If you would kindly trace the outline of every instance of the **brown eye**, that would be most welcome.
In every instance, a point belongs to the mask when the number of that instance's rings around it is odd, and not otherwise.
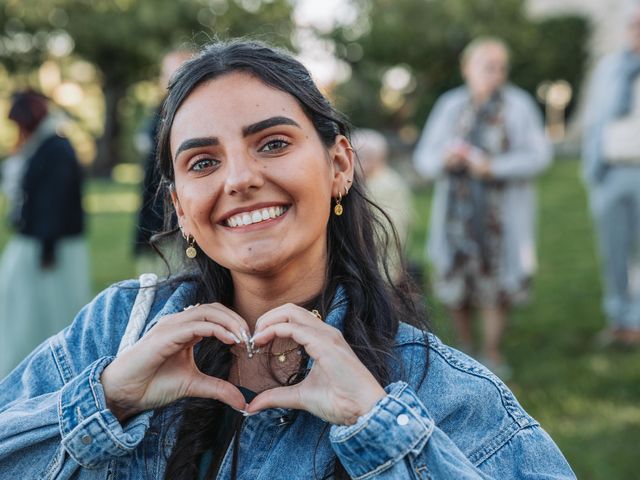
[[[220,162],[217,160],[210,158],[202,158],[197,160],[192,163],[189,169],[190,171],[199,172],[212,168],[214,168],[218,166]]]
[[[267,142],[260,150],[262,152],[272,152],[285,149],[290,143],[282,139],[274,139]]]

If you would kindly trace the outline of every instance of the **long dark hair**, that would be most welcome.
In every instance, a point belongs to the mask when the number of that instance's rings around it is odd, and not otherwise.
[[[342,334],[360,360],[383,386],[391,380],[390,364],[393,357],[394,339],[401,321],[408,322],[428,331],[427,319],[418,314],[415,298],[406,281],[392,281],[386,261],[386,248],[399,248],[397,236],[387,216],[373,214],[375,206],[365,195],[361,179],[356,172],[349,194],[342,201],[345,213],[340,216],[331,215],[327,227],[327,274],[324,287],[315,302],[323,316],[327,313],[338,287],[343,287],[349,301]],[[257,78],[269,86],[292,95],[312,122],[325,148],[333,146],[338,135],[349,136],[349,128],[346,120],[319,91],[305,67],[286,52],[255,41],[236,40],[210,44],[180,68],[170,83],[162,114],[162,123],[158,140],[158,163],[166,186],[172,186],[174,181],[173,161],[170,151],[170,133],[176,112],[197,86],[231,72],[244,72]],[[212,446],[211,439],[219,434],[222,405],[216,401],[201,399],[185,399],[183,404],[177,443],[168,461],[166,479],[197,479],[199,462],[203,453]],[[202,253],[193,260],[195,273],[191,276],[197,287],[197,301],[203,303],[216,301],[232,307],[234,285],[229,271]],[[196,363],[203,372],[223,378],[228,378],[231,358],[228,348],[215,339],[204,339],[196,352]],[[343,466],[336,460],[332,474],[337,478],[349,478]],[[214,458],[219,458],[225,452],[214,452]],[[166,234],[179,235],[174,228]]]

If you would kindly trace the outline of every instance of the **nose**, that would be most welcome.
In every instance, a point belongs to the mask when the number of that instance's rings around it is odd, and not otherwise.
[[[230,195],[247,193],[252,190],[260,188],[264,183],[264,179],[261,172],[259,162],[245,151],[237,151],[228,155],[227,162],[227,175],[225,181],[225,193]]]

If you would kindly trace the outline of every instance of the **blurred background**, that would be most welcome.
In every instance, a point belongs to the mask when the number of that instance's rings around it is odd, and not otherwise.
[[[640,442],[640,350],[604,350],[594,347],[594,336],[604,327],[599,269],[593,230],[579,164],[583,96],[595,63],[605,54],[620,47],[622,40],[622,0],[245,0],[0,0],[0,159],[10,156],[19,133],[7,117],[12,91],[30,86],[51,98],[70,118],[66,131],[88,176],[82,199],[87,215],[93,293],[113,282],[135,276],[133,241],[145,152],[142,131],[164,95],[158,80],[161,57],[172,48],[197,46],[213,38],[249,36],[292,49],[309,68],[322,88],[355,125],[382,131],[390,146],[390,164],[410,183],[414,213],[407,249],[408,258],[429,276],[424,251],[432,186],[416,176],[409,158],[436,97],[461,83],[458,54],[476,35],[498,35],[510,46],[512,57],[510,79],[536,97],[555,150],[554,165],[539,179],[539,270],[535,279],[533,301],[515,312],[505,340],[505,352],[515,372],[509,384],[525,408],[550,432],[581,479],[637,479],[637,446]],[[436,334],[452,342],[452,329],[441,307],[431,299],[428,306]],[[4,219],[0,225],[0,250],[12,233]],[[6,218],[7,201],[0,197],[0,217]]]

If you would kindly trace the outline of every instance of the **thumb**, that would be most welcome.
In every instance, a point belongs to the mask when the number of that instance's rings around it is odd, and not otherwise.
[[[246,402],[244,397],[240,391],[232,384],[224,380],[209,376],[203,373],[198,373],[192,381],[187,392],[187,396],[194,397],[216,399],[238,410],[243,410],[246,406]]]
[[[298,385],[293,386],[279,387],[264,391],[255,397],[252,401],[246,408],[247,412],[252,414],[268,408],[278,408],[303,409]]]

